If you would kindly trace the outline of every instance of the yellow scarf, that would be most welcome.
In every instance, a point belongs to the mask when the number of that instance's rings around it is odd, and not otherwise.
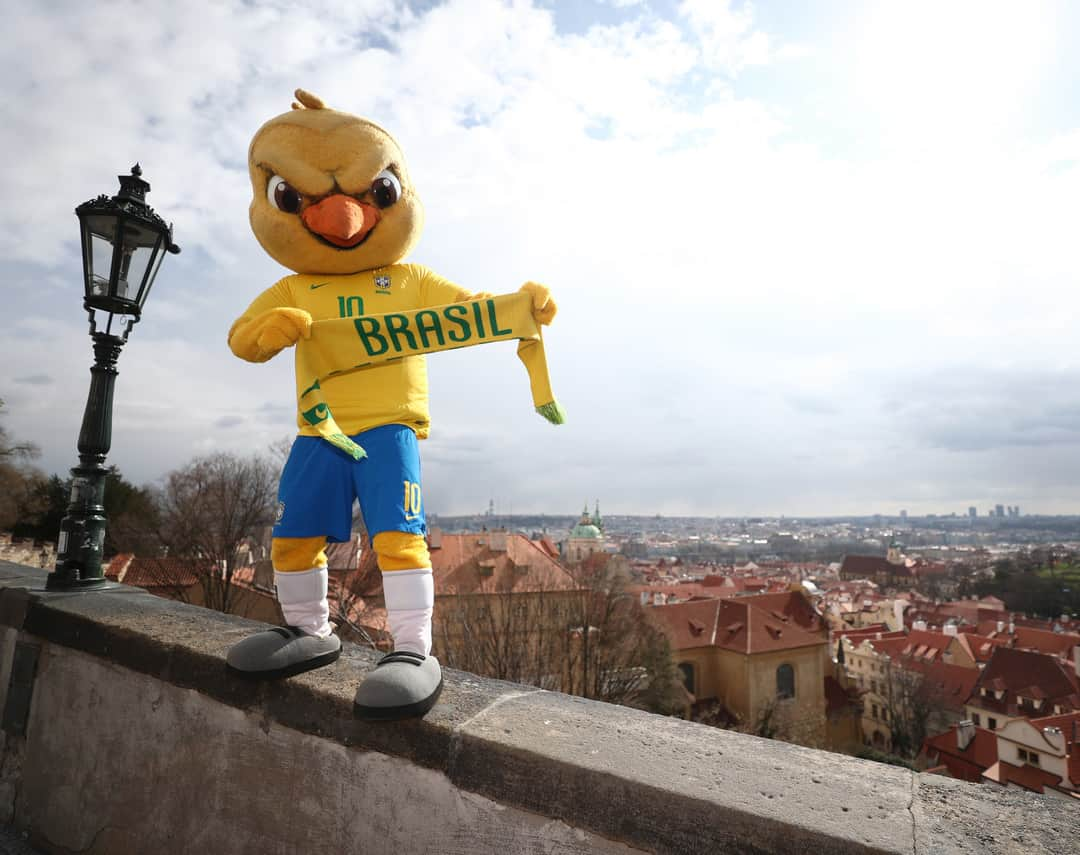
[[[314,321],[310,338],[298,342],[298,362],[311,372],[313,382],[300,396],[300,413],[316,429],[320,436],[358,460],[366,456],[366,452],[341,431],[322,395],[320,382],[330,377],[400,358],[502,341],[519,340],[517,354],[526,367],[537,412],[554,424],[564,424],[565,414],[552,393],[541,331],[532,314],[532,295],[519,292],[512,294],[403,312]]]

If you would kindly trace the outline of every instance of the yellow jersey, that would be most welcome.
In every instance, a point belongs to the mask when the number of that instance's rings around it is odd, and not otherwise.
[[[273,308],[286,307],[301,309],[309,313],[313,321],[408,311],[468,300],[472,293],[418,264],[396,264],[368,271],[342,275],[294,274],[283,278],[256,298],[237,322],[252,319]],[[386,424],[397,423],[410,426],[421,439],[428,435],[430,425],[426,363],[424,356],[409,356],[395,361],[361,369],[327,379],[322,384],[322,395],[344,433],[351,435]],[[296,360],[297,401],[312,379],[307,369]],[[318,430],[297,412],[297,424],[301,435],[318,435]]]

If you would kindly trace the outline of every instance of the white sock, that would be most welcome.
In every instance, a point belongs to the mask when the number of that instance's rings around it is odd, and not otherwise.
[[[329,623],[328,582],[328,574],[326,566],[319,566],[306,571],[285,572],[275,571],[275,582],[279,602],[288,625],[297,627],[307,634],[318,637],[327,637],[334,631]]]
[[[383,588],[388,621],[396,650],[405,650],[426,656],[430,654],[432,645],[432,619],[434,600],[434,588],[431,568],[418,568],[406,570],[386,571],[382,573]]]

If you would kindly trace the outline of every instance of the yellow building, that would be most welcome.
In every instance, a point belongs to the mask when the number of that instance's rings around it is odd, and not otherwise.
[[[911,730],[914,721],[920,729],[927,726],[929,733],[937,733],[964,717],[964,703],[980,674],[975,661],[963,639],[943,633],[914,630],[908,633],[898,632],[876,633],[871,636],[854,633],[841,639],[846,685],[862,694],[862,725],[863,742],[881,750],[894,750],[893,715],[905,716],[904,729]],[[922,738],[915,734],[920,746]]]
[[[721,599],[701,599],[683,603],[653,607],[648,611],[668,635],[685,686],[693,700],[686,712],[687,717],[707,721],[734,721],[747,730],[812,746],[823,746],[826,741],[825,679],[830,661],[826,625],[802,592],[790,592]]]

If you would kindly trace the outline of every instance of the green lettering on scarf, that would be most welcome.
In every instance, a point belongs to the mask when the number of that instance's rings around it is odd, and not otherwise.
[[[416,327],[423,347],[427,348],[431,346],[427,333],[434,333],[437,341],[439,345],[445,345],[445,340],[439,316],[436,312],[429,310],[423,310],[416,313],[415,317]]]
[[[380,323],[373,317],[359,317],[354,322],[356,330],[360,337],[368,356],[374,357],[385,353],[389,347],[386,338],[379,333]],[[379,345],[379,349],[373,349],[370,343],[373,338]]]
[[[324,439],[356,459],[364,458],[365,452],[341,431],[321,390],[320,380],[375,366],[404,357],[421,356],[463,346],[502,341],[517,341],[517,354],[528,372],[529,383],[536,412],[552,423],[562,424],[566,416],[551,390],[541,329],[533,316],[532,297],[527,293],[519,293],[416,310],[406,313],[392,313],[348,319],[324,319],[313,322],[310,337],[297,342],[297,370],[299,376],[312,378],[312,384],[301,397],[299,409],[303,417]],[[367,357],[361,358],[356,341],[358,337]],[[440,316],[450,325],[445,334]],[[490,329],[483,324],[487,313]]]
[[[471,303],[476,324],[476,330],[478,337],[482,339],[486,337],[481,310],[480,302]]]
[[[412,333],[408,329],[409,324],[408,317],[402,314],[387,314],[384,316],[387,332],[391,339],[396,352],[401,353],[406,348],[403,348],[398,337],[399,333],[405,338],[408,348],[415,351],[417,347],[416,341]]]
[[[487,304],[488,314],[491,330],[493,336],[499,336],[510,335],[513,329],[500,329],[497,322],[495,302],[492,298],[486,301]]]
[[[447,334],[450,341],[461,343],[467,342],[471,337],[471,330],[465,318],[468,313],[467,307],[463,304],[453,304],[446,306],[443,310],[443,316],[451,323],[458,325],[460,328],[460,333],[450,329]]]

